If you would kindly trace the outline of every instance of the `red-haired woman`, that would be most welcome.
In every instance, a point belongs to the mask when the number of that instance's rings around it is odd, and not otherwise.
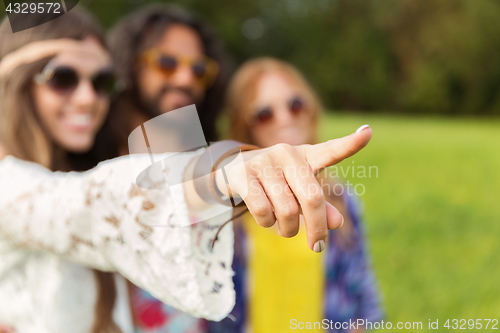
[[[257,228],[251,215],[244,216],[242,224],[235,223],[236,243],[241,248],[235,251],[235,262],[233,266],[237,273],[235,279],[238,290],[235,317],[240,318],[247,314],[245,326],[252,332],[286,332],[300,322],[319,322],[328,318],[328,329],[334,331],[350,331],[345,329],[350,320],[362,319],[374,322],[382,318],[377,285],[369,262],[357,198],[349,193],[342,182],[328,177],[327,172],[317,175],[327,200],[340,210],[345,219],[342,227],[330,233],[325,252],[319,254],[310,252],[304,245],[305,232],[302,228],[296,233],[290,233],[277,227],[267,229]],[[299,71],[289,64],[274,58],[257,58],[244,63],[235,74],[229,86],[226,108],[229,115],[230,133],[232,139],[267,147],[282,143],[293,145],[314,144],[318,142],[317,129],[322,113],[322,106],[317,96]],[[227,320],[220,323],[211,323],[214,327],[234,324]],[[279,237],[278,233],[286,237],[295,237],[289,240]],[[214,333],[224,331],[213,328]]]

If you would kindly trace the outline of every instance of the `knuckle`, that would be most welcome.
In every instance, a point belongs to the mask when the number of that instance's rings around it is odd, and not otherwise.
[[[250,161],[249,162],[250,168],[253,170],[257,169],[261,169],[271,163],[271,159],[269,155],[266,153],[264,153],[255,157]]]
[[[313,238],[318,239],[324,239],[327,235],[327,230],[326,228],[322,228],[316,227],[314,228],[308,228],[307,230],[307,234]]]
[[[253,215],[257,218],[264,218],[268,216],[272,213],[272,209],[271,208],[268,204],[260,202],[255,202],[252,207],[251,211]]]
[[[299,209],[297,204],[295,203],[288,202],[281,204],[279,207],[279,213],[282,218],[286,220],[290,220],[295,218],[297,217],[299,213]]]
[[[324,204],[325,200],[324,197],[324,193],[321,191],[316,191],[308,194],[304,202],[305,205],[309,208],[314,209],[321,208]]]
[[[290,230],[280,231],[281,236],[287,238],[291,238],[297,235],[298,233],[298,229],[292,229],[294,230]]]
[[[276,144],[274,150],[280,153],[285,154],[289,154],[293,149],[293,148],[290,144],[284,143],[278,143],[280,144]]]
[[[268,228],[272,227],[276,222],[276,220],[274,219],[262,219],[260,220],[256,220],[257,222],[261,227]]]

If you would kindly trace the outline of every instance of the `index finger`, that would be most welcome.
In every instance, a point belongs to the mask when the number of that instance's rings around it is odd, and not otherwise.
[[[305,152],[305,157],[314,173],[315,172],[329,166],[336,164],[349,157],[355,154],[367,145],[372,136],[372,131],[369,125],[362,125],[356,132],[351,134],[351,135],[314,145],[304,146]]]

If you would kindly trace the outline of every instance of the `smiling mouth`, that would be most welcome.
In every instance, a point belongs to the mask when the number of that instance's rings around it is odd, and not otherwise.
[[[90,114],[69,114],[71,115],[66,115],[63,120],[65,124],[69,126],[72,130],[83,131],[85,131],[90,130],[93,124],[93,120]]]

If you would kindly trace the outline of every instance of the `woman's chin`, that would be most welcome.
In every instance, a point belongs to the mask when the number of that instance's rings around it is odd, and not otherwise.
[[[94,143],[94,140],[86,140],[84,141],[63,142],[59,145],[65,150],[66,150],[71,153],[78,154],[82,154],[86,153],[91,150],[92,147]]]

